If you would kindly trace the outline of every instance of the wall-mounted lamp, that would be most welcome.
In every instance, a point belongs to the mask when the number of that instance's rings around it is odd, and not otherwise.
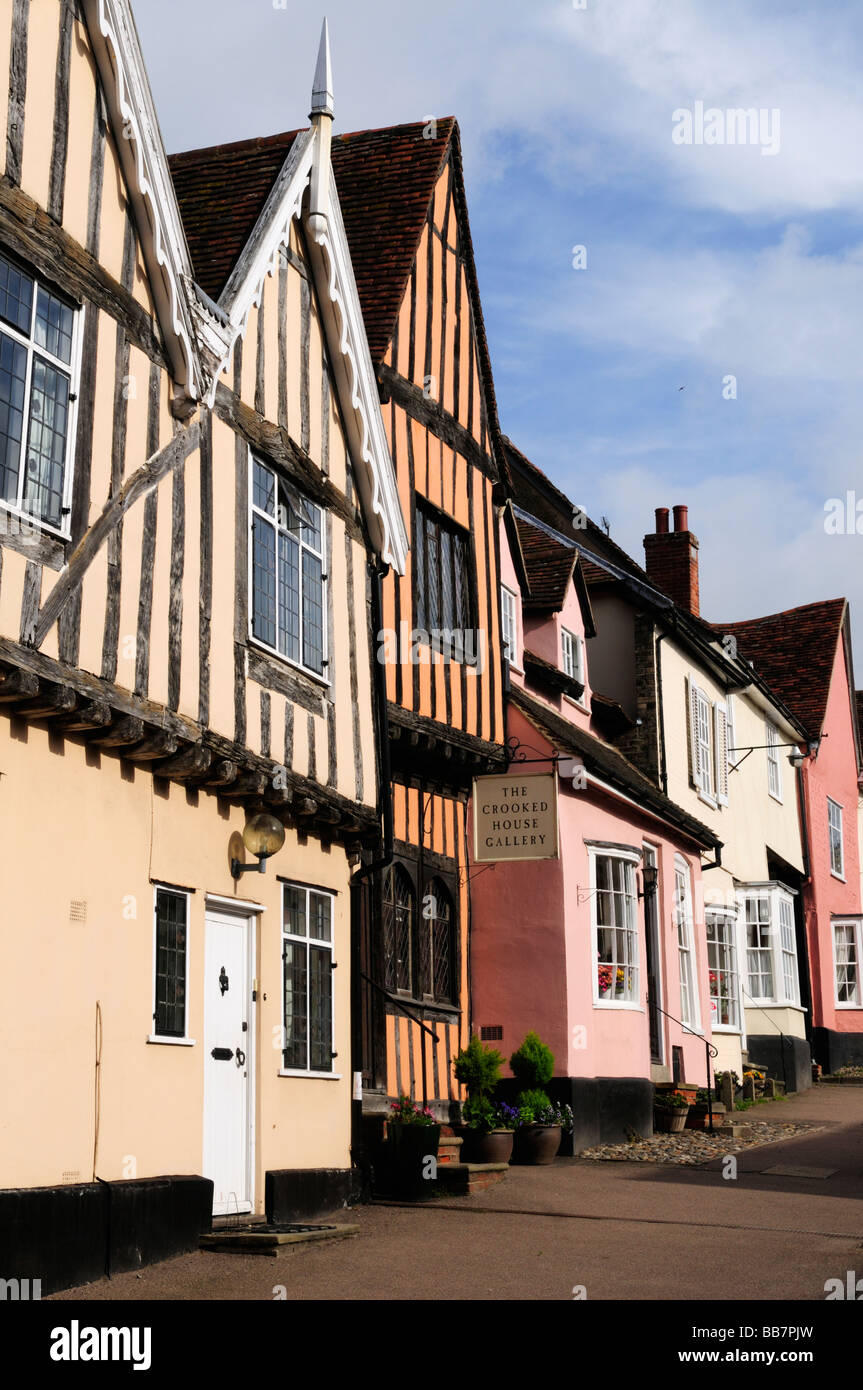
[[[285,840],[285,829],[281,822],[275,817],[267,813],[259,813],[251,818],[244,827],[243,840],[246,849],[260,861],[256,864],[242,864],[236,859],[231,859],[231,874],[237,880],[246,872],[265,872],[266,860],[281,849]]]
[[[658,866],[654,864],[644,864],[642,868],[642,875],[643,891],[638,894],[639,898],[645,898],[651,896],[656,892],[658,883]]]
[[[788,759],[790,764],[795,768],[800,768],[810,755],[809,753],[804,753],[798,750],[796,750],[790,754]]]

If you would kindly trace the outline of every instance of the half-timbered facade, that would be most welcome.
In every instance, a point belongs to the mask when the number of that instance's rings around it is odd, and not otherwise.
[[[351,867],[380,852],[379,740],[370,613],[374,566],[405,570],[407,539],[330,161],[331,83],[324,39],[308,128],[296,133],[255,211],[220,195],[218,219],[205,225],[196,212],[207,200],[192,158],[176,162],[177,201],[127,0],[4,0],[0,9],[0,146],[6,153],[0,188],[0,783],[4,852],[2,923],[8,992],[1,1021],[5,1052],[17,1058],[0,1125],[0,1188],[62,1190],[177,1173],[213,1180],[215,1212],[256,1211],[290,1209],[297,1175],[334,1174],[345,1193],[350,1165],[351,1027]],[[285,839],[262,878],[242,838],[249,819],[264,811],[282,823]]]

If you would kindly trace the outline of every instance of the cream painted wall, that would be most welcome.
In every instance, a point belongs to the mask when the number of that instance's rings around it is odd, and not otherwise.
[[[104,1179],[202,1171],[204,913],[206,892],[260,901],[256,972],[260,991],[256,1025],[256,1208],[262,1211],[265,1169],[349,1166],[350,1088],[348,865],[337,846],[326,852],[312,839],[300,846],[292,830],[264,876],[247,876],[236,885],[229,872],[229,840],[244,825],[244,811],[212,796],[154,782],[150,773],[38,727],[0,720],[0,811],[4,826],[4,1041],[7,1084],[0,1120],[0,1186],[50,1185],[93,1178],[96,1002],[101,1002],[103,1025],[99,1138],[96,1174]],[[335,1043],[343,1073],[340,1080],[279,1077],[282,980],[279,875],[335,891],[335,909]],[[191,1047],[147,1044],[152,1027],[153,957],[153,880],[195,890],[191,899],[189,999]],[[86,922],[71,921],[71,902],[85,904]]]

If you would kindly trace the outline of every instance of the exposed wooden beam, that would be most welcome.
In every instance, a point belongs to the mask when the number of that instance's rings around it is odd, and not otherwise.
[[[145,727],[143,721],[137,717],[124,715],[106,731],[96,733],[90,742],[107,747],[124,747],[135,744],[140,743],[145,734]]]
[[[213,761],[213,754],[201,745],[191,744],[164,762],[154,765],[153,770],[155,775],[176,780],[187,780],[191,778],[198,778],[209,772]]]
[[[157,730],[148,735],[140,744],[129,750],[126,756],[133,761],[153,761],[168,757],[176,752],[178,744],[176,736],[167,731]]]
[[[33,674],[27,671],[16,669],[6,675],[0,686],[0,702],[18,701],[25,698],[38,695],[40,685],[39,679]]]

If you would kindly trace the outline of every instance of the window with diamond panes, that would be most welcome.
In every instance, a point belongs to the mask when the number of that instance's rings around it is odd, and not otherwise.
[[[424,996],[442,1002],[453,1002],[452,968],[453,952],[452,933],[454,914],[450,894],[441,880],[435,877],[427,884],[423,898],[423,918],[421,926],[422,966],[422,992]]]
[[[154,1027],[155,1035],[161,1037],[185,1037],[186,1027],[188,897],[184,894],[159,888],[156,893],[156,965]]]
[[[390,991],[411,994],[413,990],[413,938],[415,926],[415,895],[413,885],[407,872],[401,865],[395,864],[387,870],[384,883],[383,916],[383,937],[385,964],[385,985]]]
[[[333,1071],[333,899],[329,894],[299,885],[284,884],[283,889],[283,922],[284,1032],[283,1065],[285,1070],[324,1073]]]
[[[254,458],[252,484],[252,571],[252,636],[293,663],[322,676],[327,666],[325,632],[324,514],[320,508],[303,498],[272,469]]]
[[[52,290],[0,253],[0,499],[29,517],[61,532],[67,529],[73,386],[76,310]]]
[[[474,609],[470,579],[470,541],[468,533],[433,508],[417,499],[416,508],[415,585],[417,612],[417,627],[425,631],[441,630],[466,632],[474,627]]]

